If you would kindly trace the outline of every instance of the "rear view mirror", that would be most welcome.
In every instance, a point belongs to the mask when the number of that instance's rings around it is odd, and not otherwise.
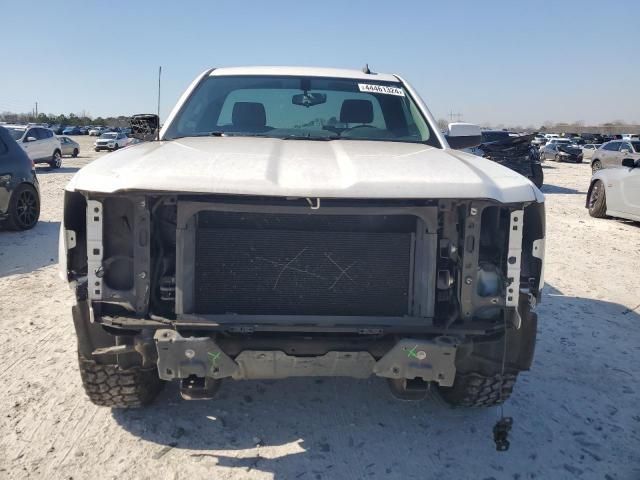
[[[30,136],[25,139],[25,142],[33,142],[37,140],[35,137]]]
[[[481,144],[482,140],[480,127],[474,124],[459,122],[449,124],[447,132],[445,135],[451,149],[460,149],[476,147]]]
[[[626,158],[622,160],[622,166],[626,168],[636,168],[637,165],[636,164],[635,160],[630,158]]]
[[[630,153],[628,149],[622,149],[621,148],[620,153],[625,154],[625,155]]]
[[[160,125],[159,119],[158,115],[152,114],[139,114],[131,117],[130,121],[131,131],[131,137],[145,141],[152,141],[157,139]]]
[[[327,98],[326,94],[311,92],[307,92],[303,94],[292,95],[292,104],[308,107],[326,103]]]

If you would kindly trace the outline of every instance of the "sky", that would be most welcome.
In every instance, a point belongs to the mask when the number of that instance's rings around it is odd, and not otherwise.
[[[100,1],[0,0],[0,35],[3,45],[0,67],[0,111],[30,112],[37,100],[41,113],[86,113],[95,117],[156,112],[158,66],[163,66],[161,116],[165,118],[184,89],[201,72],[211,67],[254,65],[297,65],[362,69],[366,62],[375,71],[400,74],[415,87],[435,117],[448,119],[450,113],[462,113],[462,120],[479,124],[537,126],[547,122],[582,122],[594,124],[618,120],[640,123],[640,82],[638,0],[580,1],[405,0],[401,1],[323,0],[319,2],[295,1],[212,1],[114,0]]]

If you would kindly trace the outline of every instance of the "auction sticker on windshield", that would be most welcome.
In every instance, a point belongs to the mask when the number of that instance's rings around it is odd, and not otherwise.
[[[393,95],[400,96],[405,96],[404,92],[402,88],[381,85],[367,84],[363,84],[359,83],[358,86],[360,91],[363,92],[383,94]]]

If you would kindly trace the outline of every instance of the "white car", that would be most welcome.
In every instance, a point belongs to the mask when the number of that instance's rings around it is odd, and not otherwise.
[[[97,126],[92,128],[88,131],[88,135],[93,136],[99,136],[103,134],[103,133],[106,129],[106,127]]]
[[[79,367],[87,395],[97,405],[126,408],[150,404],[164,381],[179,381],[184,399],[212,398],[223,379],[258,379],[309,376],[384,377],[397,397],[420,399],[436,386],[450,405],[486,407],[502,403],[510,393],[518,373],[531,367],[538,321],[533,309],[541,297],[545,231],[544,195],[527,178],[491,160],[458,151],[481,143],[480,127],[470,124],[452,123],[444,135],[414,88],[400,76],[364,71],[302,67],[243,67],[208,69],[184,93],[157,136],[158,116],[141,114],[132,119],[133,135],[145,135],[150,141],[99,158],[82,168],[66,187],[59,262],[61,274],[75,292],[74,320],[79,346]]]
[[[126,146],[129,140],[129,139],[125,134],[116,132],[107,132],[109,133],[104,133],[95,141],[94,146],[95,151],[105,150],[109,150],[113,151]]]
[[[640,221],[640,159],[624,158],[619,168],[607,168],[596,171],[592,177],[587,196],[586,206],[591,216],[598,218],[603,218],[607,216],[623,218],[631,220]]]
[[[52,130],[40,126],[6,125],[5,128],[7,128],[12,136],[27,154],[34,164],[39,163],[47,163],[53,168],[60,168],[62,164],[62,153],[61,144],[59,139]]]
[[[586,144],[582,146],[583,158],[585,160],[590,160],[593,156],[595,152],[601,145],[602,144]]]

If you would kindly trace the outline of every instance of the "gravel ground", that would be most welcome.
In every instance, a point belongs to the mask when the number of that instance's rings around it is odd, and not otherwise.
[[[435,395],[419,403],[394,401],[382,379],[297,379],[269,382],[226,382],[217,401],[183,402],[175,385],[169,386],[150,409],[123,412],[94,406],[84,396],[76,364],[75,339],[70,313],[72,294],[57,276],[57,238],[62,209],[63,187],[76,170],[99,156],[90,149],[90,138],[81,137],[81,159],[66,159],[61,170],[38,169],[43,201],[41,221],[34,230],[24,233],[0,232],[0,413],[0,478],[128,478],[303,479],[410,478],[485,479],[640,479],[640,299],[635,289],[640,268],[640,226],[627,221],[591,219],[583,207],[590,173],[588,164],[545,164],[548,229],[545,296],[538,310],[540,318],[537,350],[533,370],[521,375],[513,397],[505,406],[505,413],[515,419],[508,453],[496,453],[491,436],[499,410],[451,410]]]

